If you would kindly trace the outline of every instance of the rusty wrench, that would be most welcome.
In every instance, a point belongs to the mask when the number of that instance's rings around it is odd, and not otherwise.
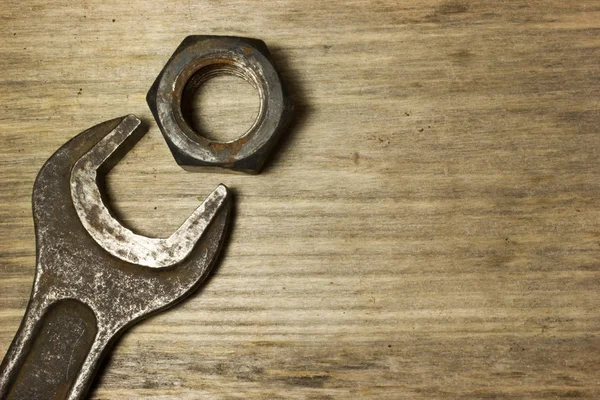
[[[13,400],[32,399],[80,399],[85,396],[101,361],[117,338],[129,327],[143,318],[171,306],[191,293],[209,273],[223,243],[231,207],[231,197],[226,187],[220,184],[170,238],[149,238],[135,234],[113,217],[105,204],[101,190],[103,176],[126,154],[145,133],[140,120],[132,115],[99,124],[73,138],[52,155],[39,172],[33,188],[33,213],[35,225],[37,257],[34,282],[30,300],[20,327],[0,367],[0,398]]]

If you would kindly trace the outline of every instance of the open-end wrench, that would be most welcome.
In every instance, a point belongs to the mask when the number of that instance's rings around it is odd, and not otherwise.
[[[35,182],[33,192],[33,213],[35,226],[37,258],[34,282],[30,300],[20,327],[0,367],[0,398],[13,400],[36,399],[80,399],[85,396],[101,361],[117,338],[129,327],[141,319],[175,304],[191,293],[209,273],[223,243],[231,207],[231,198],[226,187],[220,184],[170,238],[149,238],[135,234],[113,217],[104,202],[102,191],[103,177],[135,144],[145,133],[140,120],[132,115],[101,123],[80,134],[61,147],[42,167]]]

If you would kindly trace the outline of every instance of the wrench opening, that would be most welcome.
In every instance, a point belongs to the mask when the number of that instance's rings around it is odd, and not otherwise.
[[[167,238],[156,238],[139,235],[122,225],[111,213],[99,188],[104,177],[139,139],[139,132],[143,130],[142,123],[135,115],[128,115],[117,126],[76,162],[71,173],[70,182],[72,200],[80,220],[85,229],[100,246],[114,256],[130,263],[155,268],[163,268],[173,266],[188,257],[203,233],[216,214],[223,206],[228,196],[228,189],[223,185],[219,185],[176,231]]]

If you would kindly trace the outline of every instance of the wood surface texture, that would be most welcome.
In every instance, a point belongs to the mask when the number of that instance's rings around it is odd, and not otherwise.
[[[219,266],[206,285],[181,304],[133,327],[114,348],[93,388],[91,399],[600,399],[600,3],[596,1],[276,1],[41,1],[1,0],[0,9],[0,356],[5,353],[24,313],[33,280],[35,248],[30,196],[35,176],[46,159],[69,138],[102,121],[134,112],[151,126],[147,135],[107,178],[113,207],[128,226],[145,235],[168,236],[219,182],[235,190],[236,220]],[[188,34],[215,34],[257,37],[266,41],[296,100],[294,124],[261,175],[187,172],[176,166],[145,102],[146,92],[178,44]],[[245,113],[255,105],[254,99],[231,89],[218,94],[223,117],[241,107]]]

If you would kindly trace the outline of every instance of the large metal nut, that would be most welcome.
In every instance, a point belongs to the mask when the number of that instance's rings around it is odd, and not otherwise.
[[[261,40],[237,37],[217,36],[188,36],[181,43],[162,70],[147,94],[147,102],[177,163],[187,170],[193,170],[197,167],[208,166],[223,167],[250,173],[258,173],[275,145],[282,135],[289,121],[292,109],[292,105],[282,79],[275,67],[265,43]],[[200,85],[208,79],[218,74],[229,74],[238,76],[249,82],[258,92],[260,103],[258,116],[252,127],[239,138],[224,143],[206,138],[191,128],[187,115],[193,94]]]

